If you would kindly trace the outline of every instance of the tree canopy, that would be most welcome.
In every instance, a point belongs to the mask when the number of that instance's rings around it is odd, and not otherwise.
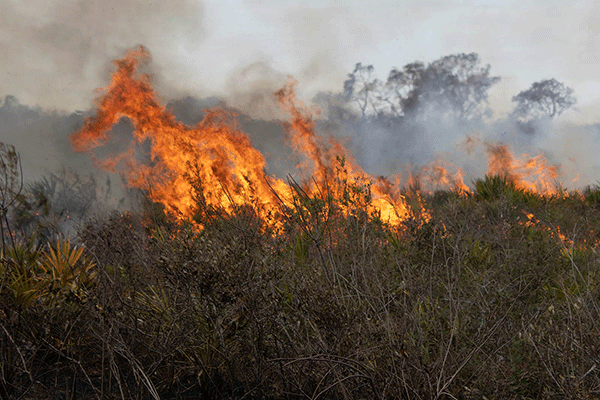
[[[490,75],[490,65],[481,66],[479,56],[475,53],[466,54],[462,53],[443,57],[426,65],[422,62],[415,62],[405,65],[402,69],[392,68],[385,82],[375,78],[373,65],[364,66],[360,63],[356,64],[354,71],[350,74],[344,84],[344,98],[348,101],[356,104],[364,117],[385,115],[400,118],[409,114],[426,113],[432,111],[451,114],[460,119],[471,119],[479,117],[487,110],[488,90],[501,79]]]
[[[552,118],[560,114],[569,108],[576,104],[576,99],[573,95],[573,90],[554,78],[533,83],[529,89],[522,91],[517,95],[512,98],[512,101],[517,103],[513,113],[517,120],[521,122],[525,122],[546,117]]]

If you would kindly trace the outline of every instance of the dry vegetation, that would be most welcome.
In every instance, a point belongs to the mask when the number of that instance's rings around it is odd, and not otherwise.
[[[67,399],[228,399],[434,399],[530,399],[597,398],[600,394],[600,314],[598,231],[600,224],[600,189],[544,197],[517,189],[503,177],[489,177],[477,182],[472,196],[448,191],[422,196],[415,187],[403,192],[414,213],[401,227],[392,227],[364,210],[369,199],[368,188],[348,186],[341,199],[328,195],[327,187],[311,198],[292,182],[295,194],[294,206],[280,209],[278,229],[266,227],[249,206],[239,207],[232,216],[199,203],[197,218],[204,228],[169,217],[158,204],[150,204],[141,211],[88,221],[75,240],[43,243],[31,237],[3,242],[0,271],[0,397],[10,399],[56,398]],[[2,220],[6,229],[10,196],[4,196]]]

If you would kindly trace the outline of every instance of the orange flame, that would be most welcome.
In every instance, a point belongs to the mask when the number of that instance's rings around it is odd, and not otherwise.
[[[441,157],[437,157],[434,161],[429,164],[422,167],[416,176],[410,177],[413,183],[418,181],[420,186],[424,189],[429,191],[442,190],[452,190],[463,194],[472,192],[471,190],[464,182],[464,173],[462,169],[453,165]],[[452,173],[451,170],[455,168],[456,172]]]
[[[262,203],[276,202],[276,197],[269,188],[264,175],[265,161],[261,153],[251,146],[249,137],[232,126],[233,117],[229,112],[217,109],[208,111],[207,115],[197,126],[190,128],[177,121],[157,100],[147,76],[135,74],[139,61],[150,57],[144,48],[130,52],[124,59],[115,62],[118,68],[100,100],[96,115],[87,119],[83,128],[71,137],[72,146],[78,151],[91,151],[108,141],[111,128],[123,117],[128,117],[134,128],[134,143],[131,143],[127,152],[100,162],[103,167],[113,170],[115,165],[123,160],[126,165],[125,177],[129,186],[147,189],[153,200],[172,207],[186,216],[190,215],[194,206],[191,184],[186,177],[192,170],[197,174],[196,178],[202,182],[207,203],[223,205],[229,209],[233,202],[243,202],[253,195],[259,195]],[[151,165],[144,165],[135,159],[135,145],[150,140]]]
[[[541,154],[534,157],[524,153],[521,158],[517,158],[511,153],[508,145],[486,143],[486,150],[488,154],[488,175],[506,175],[508,180],[514,183],[516,187],[545,195],[556,194],[558,190],[556,186],[557,180],[560,175],[560,166],[549,165],[545,157]]]
[[[125,163],[125,178],[128,186],[146,189],[153,200],[162,203],[187,218],[192,215],[197,204],[190,179],[190,174],[203,186],[202,201],[211,206],[221,207],[230,212],[237,205],[250,204],[264,219],[278,209],[282,202],[289,207],[292,203],[292,191],[281,179],[265,174],[266,162],[261,153],[252,146],[249,137],[238,129],[232,113],[219,109],[209,110],[203,120],[195,127],[189,127],[177,121],[172,113],[159,103],[147,76],[137,73],[138,63],[149,58],[148,52],[142,47],[128,53],[125,58],[115,61],[117,68],[108,87],[104,88],[98,102],[98,109],[95,115],[87,119],[84,126],[70,138],[75,151],[88,151],[101,167],[114,171],[118,163]],[[287,127],[291,135],[293,146],[312,162],[313,181],[306,186],[308,193],[314,194],[331,180],[336,172],[341,183],[362,185],[370,191],[372,211],[379,211],[383,220],[398,225],[408,214],[407,207],[401,196],[384,180],[372,179],[357,166],[340,143],[333,141],[327,148],[315,134],[315,125],[311,116],[295,97],[293,85],[289,85],[275,94],[280,104],[292,117]],[[111,136],[111,129],[123,117],[128,118],[133,127],[134,140],[124,153],[100,161],[95,154],[95,149],[107,143]],[[141,163],[136,156],[136,146],[146,142],[150,143],[150,163]],[[338,155],[347,161],[343,169],[334,167]]]
[[[351,155],[340,142],[330,138],[330,147],[324,147],[315,133],[315,124],[310,114],[295,96],[294,84],[290,84],[275,93],[281,107],[292,116],[292,121],[285,126],[290,133],[295,150],[302,152],[313,164],[313,180],[317,185],[312,185],[310,191],[314,191],[330,182],[336,173],[341,181],[346,184],[368,187],[372,201],[372,207],[369,211],[379,211],[382,219],[396,225],[408,216],[408,208],[397,187],[392,185],[388,180],[383,178],[375,179],[369,176],[353,159]],[[330,188],[338,198],[344,194],[338,191],[344,189],[340,187]],[[334,169],[338,157],[343,157],[344,161],[340,168]]]

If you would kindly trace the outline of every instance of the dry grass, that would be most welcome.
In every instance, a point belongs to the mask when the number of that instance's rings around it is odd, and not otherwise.
[[[491,398],[515,399],[596,398],[600,397],[599,353],[599,262],[596,245],[600,220],[596,190],[550,198],[512,191],[489,179],[479,183],[476,195],[467,197],[445,191],[424,198],[432,217],[428,223],[415,217],[401,228],[391,227],[366,212],[341,213],[326,195],[321,199],[299,198],[295,208],[282,210],[285,232],[269,233],[249,208],[240,208],[235,216],[214,214],[200,231],[188,224],[148,215],[124,214],[89,222],[71,247],[82,245],[85,251],[72,265],[88,272],[93,261],[94,284],[78,285],[76,295],[48,296],[46,291],[24,301],[23,293],[44,283],[38,267],[45,257],[24,250],[19,258],[4,250],[0,286],[0,396],[4,398],[87,398],[142,399],[175,398],[371,399]],[[76,251],[61,247],[63,254]]]

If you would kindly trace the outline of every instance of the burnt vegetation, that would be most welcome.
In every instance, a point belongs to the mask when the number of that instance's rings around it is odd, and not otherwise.
[[[553,195],[543,195],[520,188],[508,176],[492,175],[472,182],[472,193],[455,190],[424,192],[416,182],[401,191],[411,211],[401,225],[391,225],[373,210],[369,185],[342,180],[343,158],[315,194],[308,194],[301,183],[288,179],[294,199],[267,220],[259,218],[252,203],[235,205],[232,212],[205,204],[201,180],[188,176],[194,191],[195,215],[188,221],[144,196],[135,210],[90,216],[91,203],[101,198],[94,180],[58,173],[34,185],[23,185],[19,155],[13,147],[0,144],[0,397],[8,399],[60,398],[65,399],[473,399],[492,398],[515,399],[599,398],[600,394],[600,251],[600,188],[592,186],[580,191],[557,190]],[[454,105],[449,109],[461,118],[480,118],[486,111],[482,104],[486,91],[496,80],[474,55],[448,56],[429,65],[415,63],[393,71],[386,83],[374,82],[369,68],[359,64],[345,86],[344,96],[359,107],[359,118],[389,118],[401,124],[406,115],[435,101]],[[402,81],[406,87],[403,92],[393,84]],[[390,97],[376,97],[385,89]],[[455,77],[447,71],[463,71]]]
[[[598,268],[599,188],[544,197],[515,187],[506,177],[494,176],[477,181],[472,195],[450,191],[422,194],[413,188],[404,190],[408,203],[416,205],[410,218],[400,226],[391,226],[365,210],[370,199],[364,187],[347,186],[341,198],[332,197],[324,187],[320,196],[308,197],[297,184],[294,206],[282,208],[278,229],[264,224],[249,206],[239,206],[232,215],[214,208],[208,212],[198,203],[197,221],[204,224],[203,229],[164,213],[164,208],[150,202],[141,210],[86,221],[75,238],[42,243],[33,231],[18,237],[15,226],[9,235],[11,196],[3,198],[4,241],[1,254],[0,309],[0,390],[4,398],[265,398],[564,398],[596,398],[600,389],[598,338],[600,331]]]

